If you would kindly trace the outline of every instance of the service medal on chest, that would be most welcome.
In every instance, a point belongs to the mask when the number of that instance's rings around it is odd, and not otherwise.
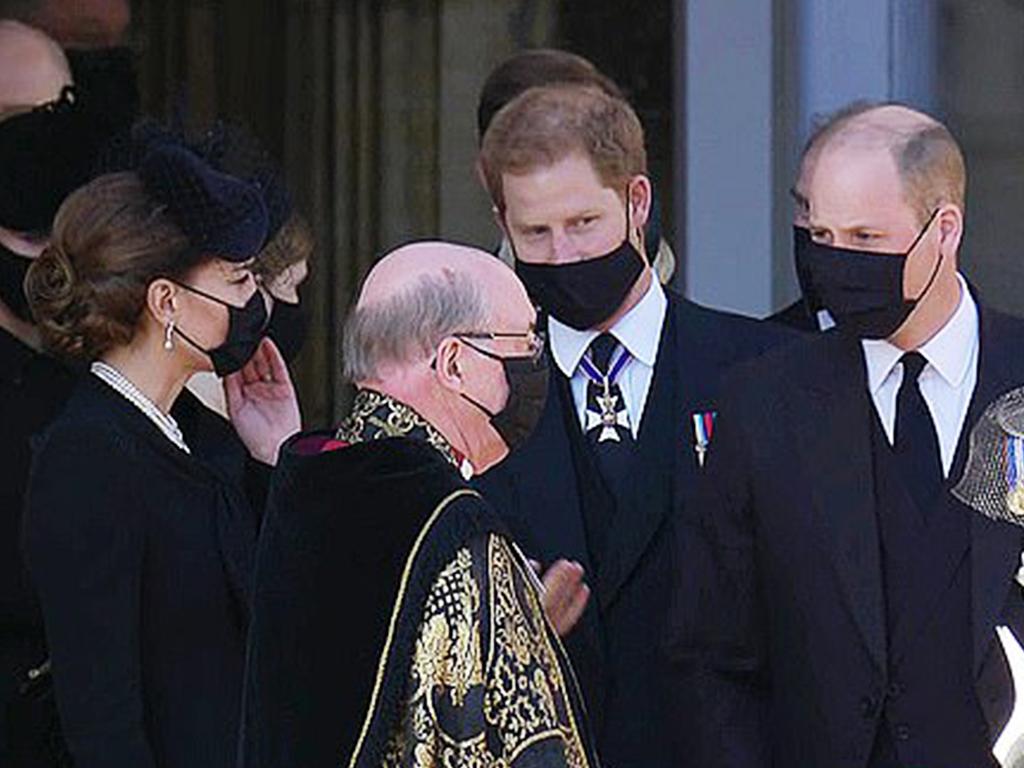
[[[1024,439],[1015,435],[1011,435],[1007,447],[1007,471],[1006,475],[1008,490],[1006,496],[1006,506],[1011,515],[1024,520]]]

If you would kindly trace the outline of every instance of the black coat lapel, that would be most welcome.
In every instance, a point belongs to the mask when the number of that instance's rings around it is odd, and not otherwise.
[[[938,501],[930,522],[924,529],[916,551],[909,557],[907,578],[909,587],[906,593],[915,596],[902,607],[894,626],[889,627],[893,668],[898,665],[906,653],[910,652],[932,614],[947,597],[950,588],[967,556],[969,536],[964,516],[972,513],[948,494]],[[901,503],[908,506],[907,514],[920,513],[904,490],[902,498],[893,499],[891,503]]]
[[[980,674],[985,658],[991,651],[996,641],[995,628],[998,616],[1006,601],[1010,588],[1015,586],[1013,579],[1021,549],[1020,534],[1007,524],[990,520],[976,514],[972,521],[972,620],[974,631],[974,675]]]
[[[571,486],[572,505],[566,504],[557,517],[567,546],[576,541],[580,554],[572,558],[584,565],[586,579],[595,589],[580,620],[566,639],[566,646],[571,656],[586,699],[594,727],[599,731],[603,728],[606,687],[605,645],[601,610],[605,604],[603,598],[606,581],[603,573],[596,570],[588,553],[583,510],[583,504],[614,506],[614,502],[599,480],[598,471],[585,444],[569,382],[565,376],[559,374],[552,377],[553,389],[549,395],[556,401],[560,419],[558,432],[568,454],[565,465],[572,480],[565,485]],[[580,485],[589,478],[595,483],[586,489]]]
[[[681,404],[686,392],[694,391],[679,377],[680,361],[685,359],[694,370],[702,368],[693,348],[679,342],[680,329],[674,305],[670,304],[663,324],[656,362],[646,402],[637,444],[636,478],[630,499],[616,512],[610,538],[614,543],[615,558],[608,562],[603,579],[601,602],[603,610],[612,603],[640,560],[655,534],[664,523],[671,508],[678,498],[680,458],[685,450],[680,425],[684,418]]]
[[[565,411],[572,403],[566,379],[551,360],[552,370],[545,409],[535,430],[525,445],[494,470],[484,475],[477,484],[484,496],[497,508],[528,557],[536,559],[547,565],[560,558],[575,560],[591,571],[580,507],[580,495],[574,468],[567,417],[576,415]]]
[[[862,352],[857,342],[833,333],[820,338],[823,348],[814,367],[808,370],[806,412],[799,422],[809,426],[801,452],[807,457],[807,481],[811,483],[816,514],[823,520],[822,533],[846,601],[872,657],[881,670],[886,668],[886,639],[882,567],[875,507],[870,431],[873,405],[870,401]]]
[[[971,522],[972,616],[974,635],[974,670],[976,676],[980,674],[983,663],[997,641],[994,628],[1007,597],[1020,556],[1023,536],[1018,528],[974,514]],[[958,453],[965,453],[971,431],[977,420],[992,401],[1011,389],[1024,384],[1024,322],[991,311],[979,305],[980,341],[977,384],[959,441]],[[950,479],[959,480],[959,472]]]

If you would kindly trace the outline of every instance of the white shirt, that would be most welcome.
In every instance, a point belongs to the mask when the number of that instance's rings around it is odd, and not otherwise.
[[[927,361],[918,380],[919,389],[931,415],[938,440],[944,474],[948,476],[977,380],[979,341],[979,325],[977,307],[962,277],[958,275],[960,287],[960,299],[957,309],[940,331],[918,350]],[[878,415],[890,444],[894,441],[897,396],[903,377],[903,367],[899,361],[904,352],[885,340],[862,340],[869,389]]]
[[[650,287],[638,303],[608,331],[633,356],[617,379],[629,417],[632,434],[637,437],[651,383],[667,307],[667,299],[660,283],[652,274]],[[578,366],[592,341],[601,333],[592,329],[581,331],[566,325],[553,317],[548,318],[548,331],[552,354],[558,368],[569,379],[581,426],[585,426],[587,377]]]

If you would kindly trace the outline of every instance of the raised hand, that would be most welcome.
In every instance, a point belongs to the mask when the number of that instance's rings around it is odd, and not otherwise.
[[[254,458],[269,465],[276,465],[280,447],[287,438],[301,429],[301,418],[294,388],[286,365],[276,345],[268,338],[264,338],[251,359],[240,371],[225,377],[224,386],[229,416],[240,438]]]

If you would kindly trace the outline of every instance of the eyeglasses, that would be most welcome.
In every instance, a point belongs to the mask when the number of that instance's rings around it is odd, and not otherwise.
[[[528,355],[534,361],[539,359],[543,353],[546,345],[546,338],[542,331],[533,330],[525,332],[469,332],[452,334],[457,338],[468,340],[488,340],[496,342],[514,340],[526,341],[529,348]],[[471,344],[473,348],[486,354],[491,354]]]

